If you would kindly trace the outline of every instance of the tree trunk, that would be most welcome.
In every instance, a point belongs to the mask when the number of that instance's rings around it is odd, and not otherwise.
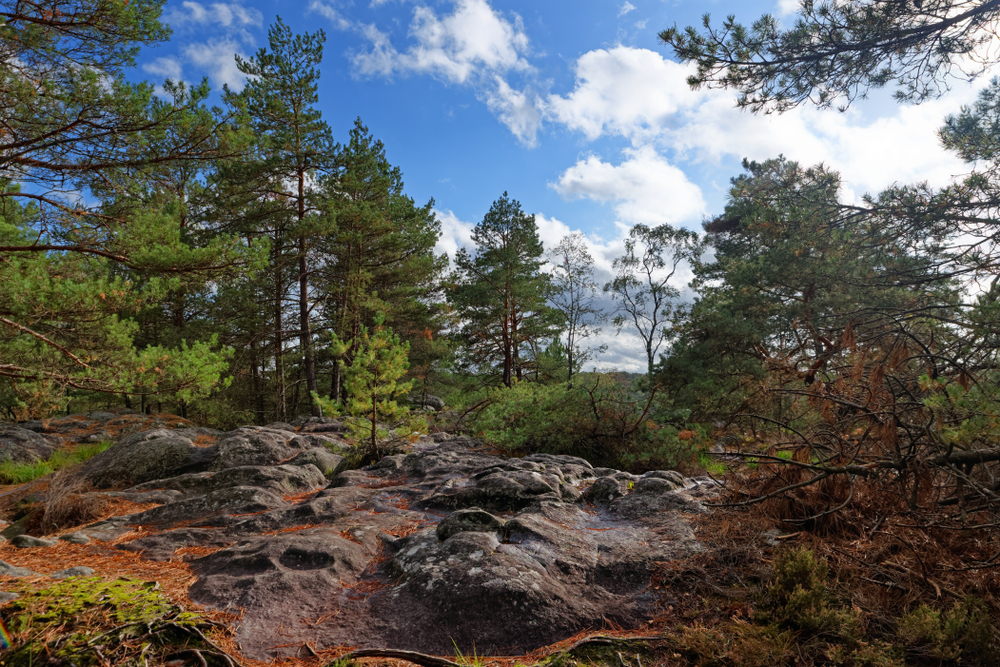
[[[277,421],[283,421],[286,416],[286,400],[285,373],[283,359],[283,331],[282,302],[280,255],[280,240],[275,247],[274,259],[275,281],[274,301],[273,305],[275,322],[274,323],[275,338],[274,343],[275,371],[275,408]]]
[[[310,411],[313,416],[320,416],[320,409],[314,398],[318,391],[315,373],[315,364],[311,336],[309,316],[308,289],[308,271],[306,255],[306,243],[305,236],[300,229],[298,246],[299,256],[299,294],[300,338]],[[300,168],[298,172],[298,219],[300,226],[305,216],[304,184],[305,174],[304,169]]]

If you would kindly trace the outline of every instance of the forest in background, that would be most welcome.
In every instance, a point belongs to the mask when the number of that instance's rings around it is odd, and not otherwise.
[[[220,427],[345,413],[365,424],[373,450],[382,424],[406,423],[405,397],[442,396],[477,434],[507,451],[573,453],[625,467],[716,466],[707,456],[711,441],[726,442],[730,455],[776,466],[783,481],[767,498],[824,483],[849,501],[861,481],[890,482],[911,509],[926,502],[957,523],[997,500],[998,418],[997,138],[1000,126],[1000,82],[988,86],[977,103],[944,120],[940,140],[969,163],[971,173],[942,189],[900,184],[859,202],[843,202],[837,172],[787,161],[748,162],[731,183],[727,207],[698,233],[666,226],[632,228],[610,282],[598,286],[582,236],[572,234],[552,249],[542,247],[534,221],[507,192],[494,201],[453,263],[433,251],[441,231],[430,206],[405,195],[402,175],[360,119],[340,142],[315,108],[324,34],[295,35],[280,19],[269,29],[268,46],[236,64],[249,80],[242,92],[222,90],[222,106],[208,107],[208,85],[130,83],[136,50],[170,37],[157,1],[62,0],[45,3],[7,3],[0,26],[2,118],[0,153],[0,410],[9,421],[114,405],[145,411],[167,411]],[[854,21],[861,36],[877,28],[870,17],[818,12],[784,34],[766,22],[747,29],[666,31],[660,36],[682,58],[700,63],[692,83],[745,88],[741,102],[756,112],[836,99],[829,79],[840,70],[767,64],[734,69],[748,53],[794,53],[802,39],[831,21]],[[582,373],[601,348],[589,344],[602,325],[630,330],[644,342],[647,374]],[[870,50],[801,54],[808,64],[823,56],[841,68],[846,102],[894,79],[869,67]],[[902,92],[920,99],[949,63],[919,59],[923,42],[907,43],[918,59],[899,71]],[[694,301],[684,302],[673,280],[681,266],[692,268]],[[926,21],[926,7],[885,19]],[[601,292],[613,298],[617,312],[601,311]],[[963,30],[985,30],[978,14]],[[731,444],[755,442],[749,453]]]

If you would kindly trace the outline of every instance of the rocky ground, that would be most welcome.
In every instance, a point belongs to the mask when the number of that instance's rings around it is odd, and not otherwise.
[[[486,451],[474,438],[442,432],[419,438],[408,449],[361,470],[340,470],[350,449],[340,424],[312,420],[219,432],[171,417],[93,413],[40,422],[0,425],[0,458],[29,462],[75,442],[113,439],[115,446],[54,479],[8,490],[0,499],[10,525],[1,534],[10,541],[0,545],[0,579],[43,575],[156,576],[159,567],[170,591],[206,608],[231,613],[234,645],[248,659],[263,660],[346,647],[405,649],[441,655],[521,655],[589,630],[642,628],[675,600],[649,585],[655,568],[701,550],[692,527],[716,485],[708,478],[688,479],[673,471],[653,471],[641,476],[592,466],[581,458],[541,455],[509,460]],[[99,520],[47,532],[45,514],[72,516],[73,507],[98,507]]]

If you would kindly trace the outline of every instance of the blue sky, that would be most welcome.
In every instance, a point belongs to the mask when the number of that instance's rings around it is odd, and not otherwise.
[[[344,140],[357,116],[386,144],[389,160],[402,169],[407,193],[421,204],[432,198],[445,234],[438,248],[449,253],[468,243],[471,228],[505,190],[536,216],[543,241],[550,247],[571,230],[586,234],[601,280],[610,278],[611,260],[621,252],[622,238],[634,223],[669,224],[699,230],[702,219],[722,211],[729,179],[739,173],[742,157],[761,160],[781,154],[804,163],[824,162],[841,171],[849,200],[896,183],[926,181],[939,186],[968,169],[939,148],[935,132],[945,117],[973,99],[986,80],[957,84],[948,96],[917,106],[896,105],[881,94],[851,107],[846,113],[800,108],[781,116],[759,117],[735,110],[730,91],[691,91],[684,82],[690,68],[674,63],[655,35],[668,26],[698,24],[704,11],[719,20],[731,12],[748,23],[767,11],[789,22],[797,6],[794,0],[758,2],[659,0],[572,1],[478,0],[233,0],[226,2],[167,0],[163,18],[175,30],[169,43],[142,51],[139,75],[151,81],[209,79],[214,89],[243,87],[232,55],[250,56],[265,44],[267,29],[278,14],[296,32],[324,30],[327,37],[320,84],[320,108],[338,139]],[[638,339],[608,330],[603,338],[611,347],[599,365],[634,370],[642,368]]]

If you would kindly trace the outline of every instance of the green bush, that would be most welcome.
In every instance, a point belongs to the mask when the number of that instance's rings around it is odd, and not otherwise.
[[[988,610],[983,602],[975,597],[956,603],[950,611],[938,611],[925,604],[918,607],[901,618],[896,631],[900,640],[906,647],[908,654],[915,658],[928,658],[949,663],[967,665],[994,665],[1000,663],[1000,655],[993,641],[994,631]]]
[[[829,597],[826,585],[828,566],[824,560],[816,558],[809,549],[800,548],[781,552],[776,556],[772,582],[768,587],[765,608],[770,620],[784,627],[812,634],[834,636],[852,640],[860,636],[859,620],[856,613],[846,610],[836,610],[828,606]]]
[[[657,423],[653,418],[657,398],[656,391],[640,393],[623,377],[613,374],[590,373],[577,375],[572,385],[562,383],[547,385],[520,381],[510,388],[502,387],[489,392],[487,405],[473,418],[473,427],[479,438],[509,454],[526,454],[539,452],[580,456],[595,464],[630,469],[672,468],[692,464],[707,448],[707,436],[701,427],[681,428],[671,423]]]

